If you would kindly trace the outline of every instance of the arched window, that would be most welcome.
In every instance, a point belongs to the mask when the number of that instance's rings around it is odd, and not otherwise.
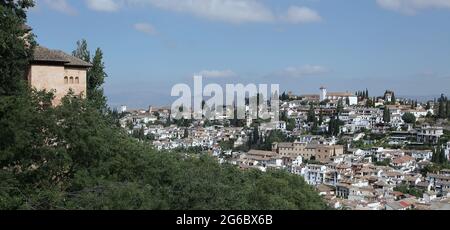
[[[76,77],[75,79],[75,83],[78,84],[79,84],[79,77]]]
[[[66,75],[64,78],[64,84],[68,84],[68,77]]]
[[[74,78],[72,77],[70,77],[69,83],[72,84],[74,83]]]

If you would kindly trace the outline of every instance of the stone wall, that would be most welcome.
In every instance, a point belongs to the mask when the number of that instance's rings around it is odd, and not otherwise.
[[[63,97],[72,89],[76,95],[82,95],[84,98],[86,95],[86,69],[82,68],[78,68],[65,66],[41,65],[32,65],[29,74],[28,78],[30,86],[40,90],[54,91],[55,97],[53,104],[56,106],[60,104]]]

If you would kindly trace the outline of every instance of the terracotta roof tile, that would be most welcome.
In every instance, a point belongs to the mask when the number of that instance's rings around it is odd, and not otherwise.
[[[64,51],[56,50],[52,50],[45,47],[40,46],[36,46],[38,47],[35,47],[33,61],[36,62],[52,62],[64,64],[66,66],[88,67],[89,67],[93,66],[91,64],[73,56],[63,52]]]

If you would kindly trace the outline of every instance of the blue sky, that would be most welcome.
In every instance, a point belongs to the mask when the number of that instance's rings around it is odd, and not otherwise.
[[[321,85],[327,86],[330,91],[354,91],[368,88],[372,95],[380,95],[387,89],[392,89],[399,95],[432,96],[450,92],[450,0],[270,0],[69,0],[37,0],[37,6],[29,12],[29,23],[33,28],[39,44],[51,48],[72,52],[78,39],[86,38],[92,52],[99,46],[104,52],[108,78],[104,89],[111,106],[125,104],[133,108],[169,104],[177,98],[170,97],[172,85],[179,83],[192,83],[192,74],[201,73],[211,82],[222,83],[279,83],[282,90],[304,93],[316,93]]]

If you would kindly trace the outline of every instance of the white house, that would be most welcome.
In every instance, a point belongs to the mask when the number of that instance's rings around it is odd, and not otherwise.
[[[444,150],[446,158],[450,160],[450,142],[447,142]]]
[[[358,98],[354,94],[347,92],[328,92],[326,88],[322,86],[320,89],[320,101],[330,100],[334,101],[338,100],[342,100],[344,103],[348,102],[348,105],[357,105],[358,103]]]
[[[325,180],[325,175],[327,171],[327,170],[326,166],[322,165],[309,164],[302,170],[301,174],[304,178],[307,183],[311,185],[316,185],[323,184]]]

